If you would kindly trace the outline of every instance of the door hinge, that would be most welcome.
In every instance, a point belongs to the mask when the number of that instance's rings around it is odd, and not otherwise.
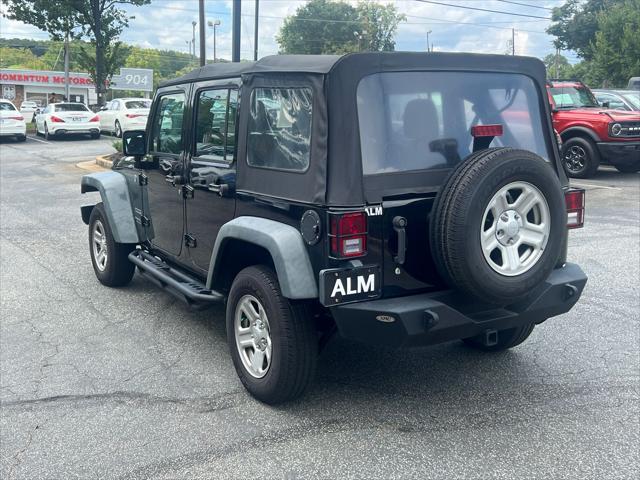
[[[142,226],[147,227],[151,225],[151,222],[149,218],[143,215],[140,218],[140,222]]]
[[[194,197],[194,190],[193,186],[189,185],[184,185],[180,188],[182,188],[182,195],[184,199],[193,199]]]
[[[184,240],[185,246],[189,247],[190,248],[194,248],[197,246],[197,242],[195,237],[193,235],[189,234],[185,234],[184,236]]]
[[[142,173],[138,175],[138,182],[140,186],[148,185],[148,177],[143,173]]]

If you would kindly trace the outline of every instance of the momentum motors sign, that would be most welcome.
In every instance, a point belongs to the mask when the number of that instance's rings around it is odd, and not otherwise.
[[[9,83],[15,85],[23,85],[46,86],[52,85],[59,86],[65,84],[65,79],[64,72],[28,70],[0,69],[0,82],[5,83]],[[89,75],[85,73],[70,73],[69,78],[69,85],[88,87],[94,86]]]

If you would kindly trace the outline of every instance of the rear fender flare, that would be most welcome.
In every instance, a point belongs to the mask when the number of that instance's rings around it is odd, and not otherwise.
[[[131,204],[129,192],[126,179],[123,175],[117,172],[106,172],[94,173],[83,176],[81,182],[81,193],[96,191],[100,193],[105,212],[116,243],[139,243],[139,239]],[[87,212],[90,216],[90,209],[83,207],[82,212],[85,224],[88,220]]]
[[[207,288],[211,288],[214,278],[219,272],[220,259],[225,242],[234,239],[242,240],[265,248],[271,255],[282,293],[286,298],[295,299],[309,299],[318,297],[318,291],[315,277],[302,236],[298,230],[291,226],[272,220],[257,217],[243,216],[232,220],[223,225],[220,229],[213,248],[207,279]]]

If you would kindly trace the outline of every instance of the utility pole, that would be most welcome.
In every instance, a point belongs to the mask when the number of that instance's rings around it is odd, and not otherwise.
[[[192,53],[192,57],[194,61],[195,59],[196,53],[196,42],[195,31],[197,23],[196,21],[192,21],[192,46],[193,48]]]
[[[259,0],[255,0],[255,12],[254,35],[254,61],[258,61],[258,39],[259,11]]]
[[[64,64],[65,86],[65,101],[70,101],[70,91],[69,64],[69,60],[70,54],[69,49],[69,28],[67,24],[67,28],[65,33],[64,48]]]
[[[205,32],[205,25],[204,4],[204,0],[199,0],[199,24],[200,58],[200,66],[204,66],[206,63],[206,55]]]
[[[232,62],[240,62],[240,52],[241,18],[241,0],[233,0],[232,15]]]
[[[556,79],[560,78],[559,75],[559,67],[560,53],[560,49],[558,48],[556,49],[555,68],[555,77]]]
[[[516,29],[512,28],[512,55],[515,56],[515,30]]]
[[[207,21],[208,26],[213,28],[213,62],[215,63],[217,62],[216,41],[216,27],[221,26],[221,22],[218,18],[214,21],[209,20],[208,23]]]
[[[426,32],[427,38],[427,52],[431,52],[429,40],[429,36],[432,32],[432,30],[430,30]]]

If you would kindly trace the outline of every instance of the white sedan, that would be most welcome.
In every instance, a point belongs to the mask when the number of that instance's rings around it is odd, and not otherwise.
[[[67,134],[89,134],[92,138],[96,139],[100,137],[100,126],[99,117],[82,103],[63,102],[50,104],[36,116],[36,134],[44,136],[46,140],[54,136],[59,136]]]
[[[20,112],[24,117],[26,122],[32,122],[35,120],[35,116],[38,109],[37,103],[33,101],[28,101],[24,100],[20,107]]]
[[[26,141],[26,124],[23,115],[19,112],[11,101],[3,99],[0,99],[0,137],[14,137],[19,141]]]
[[[145,130],[152,100],[140,98],[122,98],[115,99],[106,104],[99,112],[100,124],[103,131],[112,132],[116,137],[121,137],[123,132],[131,130]]]

